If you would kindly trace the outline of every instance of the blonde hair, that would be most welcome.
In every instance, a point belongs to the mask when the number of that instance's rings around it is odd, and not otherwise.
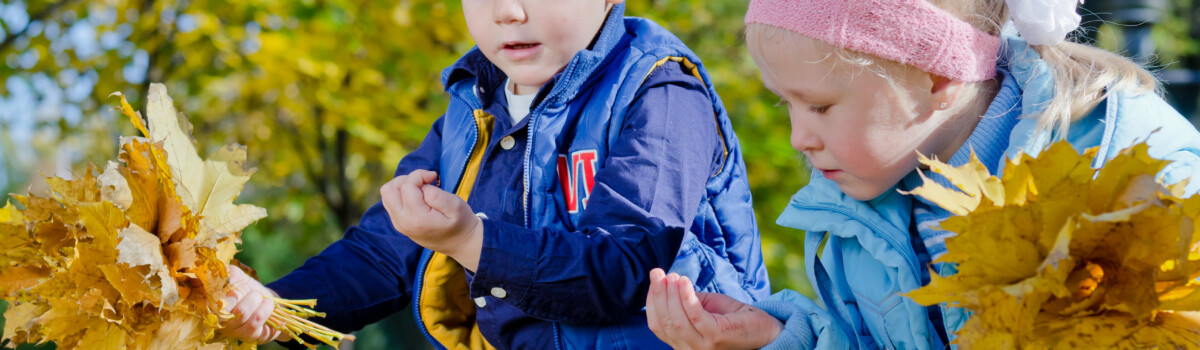
[[[1054,83],[1054,94],[1046,104],[1022,111],[1022,118],[1034,118],[1038,120],[1039,132],[1050,132],[1058,139],[1064,138],[1071,123],[1085,116],[1110,94],[1119,91],[1132,94],[1161,93],[1159,82],[1152,73],[1125,57],[1088,45],[1064,41],[1054,45],[1030,45],[1050,68]],[[1004,0],[925,0],[981,30],[994,36],[1000,36],[1003,23],[1008,22],[1009,12]],[[905,75],[916,68],[864,53],[833,46],[817,40],[812,40],[816,45],[828,47],[840,61],[863,68],[886,79],[893,89],[901,89],[893,77]],[[974,100],[983,96],[993,96],[994,80],[966,84],[951,111],[958,112],[970,107]],[[752,50],[762,47],[759,38],[775,36],[788,30],[761,24],[753,24],[747,27],[747,38]]]

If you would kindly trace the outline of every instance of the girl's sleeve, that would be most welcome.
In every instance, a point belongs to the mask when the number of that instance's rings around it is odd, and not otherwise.
[[[850,349],[853,345],[842,330],[840,330],[828,312],[803,295],[791,290],[784,290],[752,305],[763,310],[783,323],[785,327],[776,340],[764,347],[765,350],[804,349]]]
[[[353,332],[402,310],[409,305],[416,268],[423,249],[393,228],[389,217],[381,203],[377,203],[366,211],[358,224],[350,227],[342,238],[289,274],[267,285],[285,299],[317,299],[316,310],[328,314],[325,318],[315,320],[332,329],[346,333]],[[442,119],[439,117],[418,149],[401,160],[395,174],[399,176],[420,169],[437,171],[440,152]]]

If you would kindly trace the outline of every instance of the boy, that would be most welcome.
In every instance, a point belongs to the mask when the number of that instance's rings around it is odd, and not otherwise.
[[[770,294],[739,147],[726,114],[698,59],[675,37],[650,21],[624,17],[623,0],[463,0],[464,15],[476,47],[443,73],[443,81],[453,101],[419,148],[400,162],[394,179],[381,188],[382,203],[374,206],[339,241],[266,289],[234,268],[230,273],[239,292],[229,297],[237,318],[227,325],[226,334],[266,342],[279,334],[261,324],[274,307],[261,296],[273,293],[292,299],[319,299],[318,310],[328,314],[320,323],[342,332],[352,332],[412,304],[419,328],[439,348],[490,348],[529,349],[666,347],[647,329],[644,308],[650,269],[660,266],[694,278],[700,291],[719,292],[748,303]]]

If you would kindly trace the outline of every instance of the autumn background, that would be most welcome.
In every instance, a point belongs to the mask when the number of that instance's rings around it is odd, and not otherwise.
[[[257,269],[264,282],[280,277],[338,238],[378,196],[377,187],[390,178],[398,161],[418,144],[448,102],[439,81],[439,71],[472,46],[461,17],[460,2],[424,0],[265,0],[243,1],[186,0],[0,1],[0,166],[0,193],[44,192],[43,176],[69,177],[80,172],[88,162],[102,163],[116,156],[118,136],[135,134],[132,126],[112,109],[118,101],[106,97],[119,90],[140,110],[150,82],[165,82],[179,109],[189,116],[202,154],[230,142],[248,145],[250,162],[259,169],[239,200],[267,208],[270,217],[246,229],[241,259]],[[758,83],[758,73],[745,48],[741,32],[746,0],[629,0],[628,14],[652,18],[677,34],[703,58],[730,113],[745,151],[766,257],[774,289],[789,288],[809,292],[803,268],[801,235],[772,223],[793,192],[804,184],[807,174],[788,142],[786,110],[774,107],[776,100]],[[1128,52],[1125,42],[1145,28],[1156,55],[1143,57],[1170,81],[1168,95],[1186,115],[1195,115],[1200,58],[1196,24],[1200,0],[1108,1],[1090,0],[1094,3],[1156,3],[1162,16],[1153,26],[1124,23],[1095,24],[1092,36],[1104,48]],[[425,339],[413,328],[411,312],[406,311],[358,333],[357,348],[427,348]],[[1101,18],[1127,22],[1104,13]]]

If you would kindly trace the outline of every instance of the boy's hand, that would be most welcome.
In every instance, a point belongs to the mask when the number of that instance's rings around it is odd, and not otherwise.
[[[437,179],[437,173],[425,170],[416,170],[409,174],[397,177],[382,186],[380,190],[382,202],[389,215],[395,229],[422,246],[449,256],[471,271],[476,270],[482,245],[483,231],[482,221],[462,199],[431,184]]]
[[[229,281],[231,287],[224,300],[225,311],[233,314],[234,318],[224,323],[221,333],[225,336],[261,344],[276,340],[286,341],[291,338],[281,332],[265,324],[274,310],[275,305],[272,297],[277,297],[276,293],[267,288],[237,267],[231,265],[228,267]]]
[[[690,279],[673,274],[666,276],[662,269],[656,268],[650,274],[651,283],[646,308],[649,327],[656,336],[676,349],[756,349],[768,345],[782,332],[782,324],[764,311],[738,301],[723,294],[705,293],[696,293]]]

